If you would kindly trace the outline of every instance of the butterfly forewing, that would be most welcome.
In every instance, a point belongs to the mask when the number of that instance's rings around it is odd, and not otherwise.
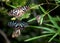
[[[24,6],[22,7],[21,7],[11,10],[8,15],[11,16],[13,16],[17,18],[20,17],[26,12],[30,9],[29,6]]]

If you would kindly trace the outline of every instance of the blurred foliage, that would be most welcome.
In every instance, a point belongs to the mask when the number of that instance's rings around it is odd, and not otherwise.
[[[0,29],[4,31],[6,34],[8,38],[11,42],[12,43],[50,43],[48,42],[53,43],[60,43],[60,14],[59,16],[60,12],[60,0],[0,0]],[[8,25],[7,25],[9,21],[11,21],[12,20],[18,20],[27,22],[29,25],[30,26],[22,30],[21,31],[21,35],[20,36],[16,38],[12,38],[11,35],[14,30],[13,28],[8,27]],[[8,15],[8,13],[9,11],[18,7],[21,7],[26,5],[30,7],[30,10],[25,13],[24,15],[19,18],[15,18],[14,16],[14,18]],[[0,40],[1,40],[5,42],[5,40],[1,38],[3,38],[4,37],[0,36],[1,39]],[[38,15],[39,15],[39,18],[35,17]],[[37,20],[38,18],[38,22]],[[1,43],[1,41],[0,42]]]

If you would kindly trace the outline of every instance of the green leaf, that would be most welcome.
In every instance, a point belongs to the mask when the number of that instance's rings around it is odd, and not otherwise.
[[[44,31],[41,33],[45,34],[49,33],[47,34],[53,34],[57,32],[51,31]]]
[[[26,13],[24,14],[18,19],[23,20],[21,19],[29,18],[30,17],[30,13]]]
[[[45,9],[40,5],[40,10],[41,8],[42,12],[46,13]]]
[[[35,18],[37,17],[33,18],[27,21],[27,22],[31,22],[37,19]]]
[[[52,24],[59,30],[60,30],[60,28],[57,23],[53,20],[51,16],[48,14],[48,16]]]
[[[57,33],[54,33],[56,34],[51,37],[53,38],[49,38],[51,39],[47,42],[51,42],[59,33],[58,31]]]
[[[55,0],[56,3],[60,3],[60,0]]]
[[[39,9],[39,5],[33,4],[31,4],[30,7],[30,9]]]
[[[7,5],[13,8],[15,8],[23,6],[26,4],[27,0],[10,0],[10,2],[6,2]],[[11,5],[11,3],[12,3],[12,4]]]
[[[34,40],[37,39],[44,37],[46,37],[51,35],[53,34],[47,34],[39,36],[38,36],[31,38],[24,40],[25,42],[28,41]]]
[[[36,26],[31,26],[29,27],[36,28],[49,31],[50,32],[56,32],[54,30],[46,27]]]
[[[55,26],[50,24],[44,23],[44,25],[49,26],[55,28],[57,28]]]
[[[57,20],[60,21],[60,17],[58,16],[57,15]]]

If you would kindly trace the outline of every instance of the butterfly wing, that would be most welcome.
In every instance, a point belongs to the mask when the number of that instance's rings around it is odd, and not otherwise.
[[[30,9],[29,6],[24,6],[22,7],[21,7],[11,10],[8,15],[11,16],[13,16],[17,18],[20,17],[26,12]]]
[[[20,33],[20,29],[16,29],[18,30],[13,31],[12,35],[12,39],[13,38],[20,36],[21,32]]]

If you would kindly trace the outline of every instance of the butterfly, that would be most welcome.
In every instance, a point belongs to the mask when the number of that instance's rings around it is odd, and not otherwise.
[[[28,6],[22,6],[24,7],[19,7],[10,11],[8,14],[10,16],[14,16],[16,18],[20,17],[31,8]]]
[[[8,21],[8,26],[13,28],[14,30],[12,34],[12,38],[13,38],[17,37],[21,35],[21,30],[22,30],[27,27],[29,26],[28,23],[21,21],[10,21],[9,23]]]

